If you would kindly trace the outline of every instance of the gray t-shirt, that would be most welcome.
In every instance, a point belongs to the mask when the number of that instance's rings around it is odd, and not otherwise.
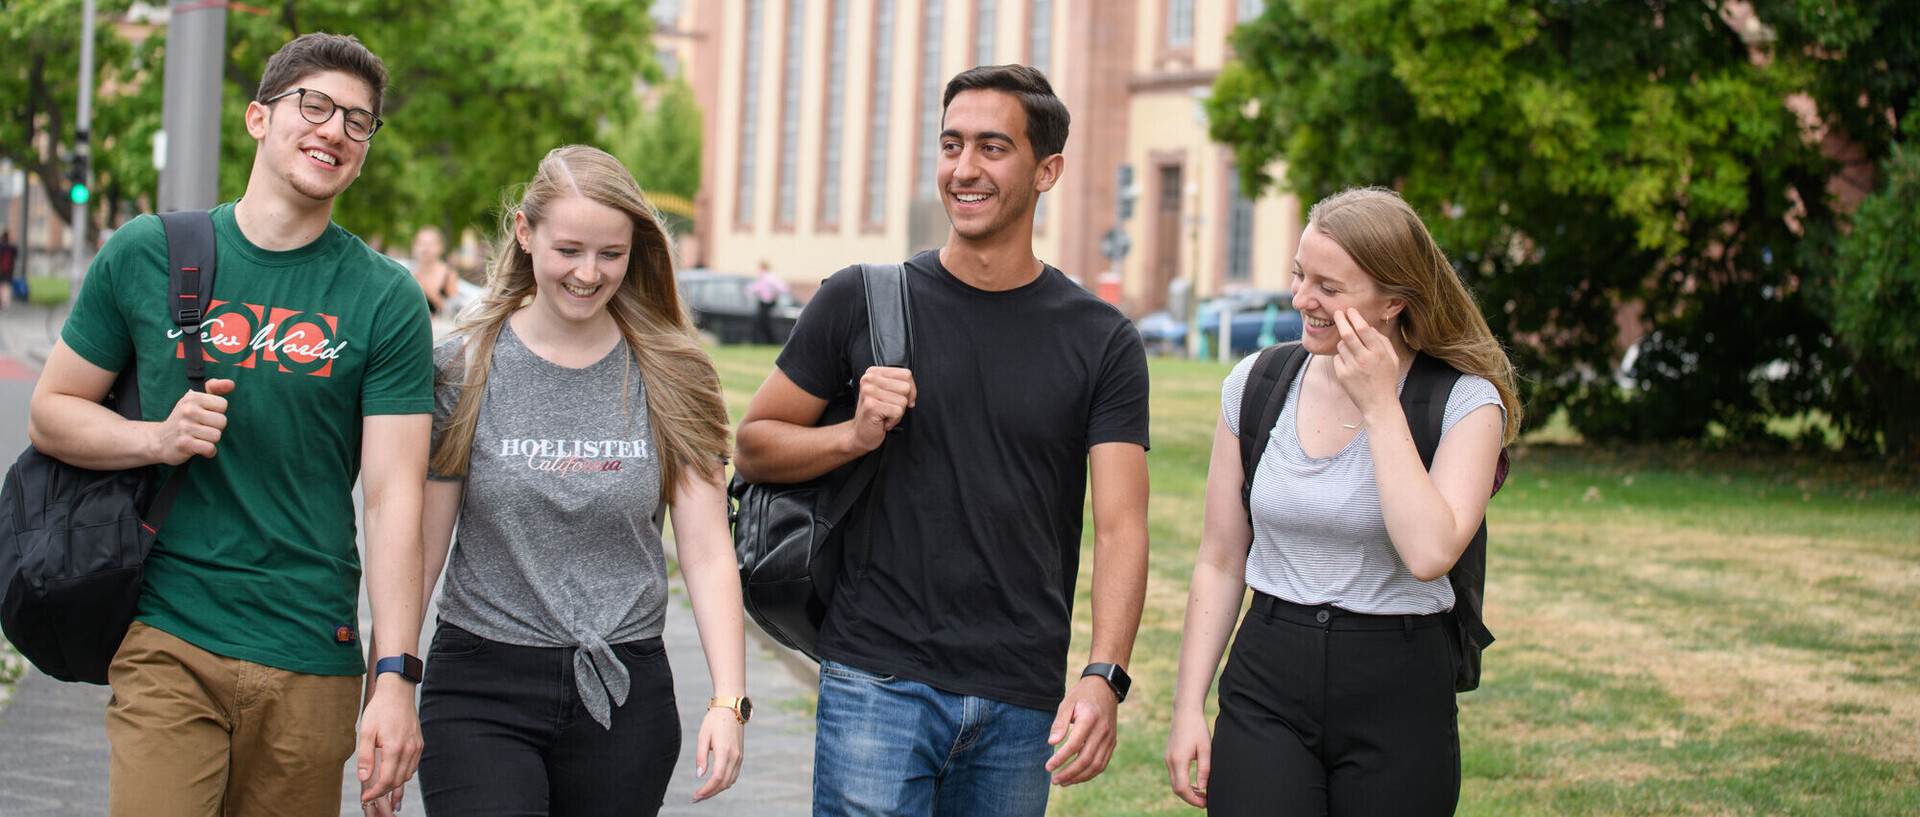
[[[1431,614],[1453,609],[1454,596],[1448,579],[1421,582],[1405,567],[1391,541],[1384,522],[1367,432],[1363,428],[1343,450],[1324,458],[1308,457],[1297,438],[1297,404],[1309,366],[1303,366],[1289,389],[1283,409],[1256,470],[1250,500],[1254,536],[1246,567],[1246,584],[1261,592],[1302,605],[1330,604],[1353,612],[1384,615]],[[1465,415],[1485,404],[1501,405],[1498,391],[1487,379],[1463,374],[1452,389],[1444,414],[1441,439]],[[1238,433],[1241,397],[1256,354],[1239,362],[1222,388],[1223,413],[1228,427]],[[1309,365],[1331,365],[1331,358],[1315,357]]]
[[[556,365],[530,351],[508,325],[498,337],[475,434],[458,526],[439,606],[440,619],[487,639],[522,646],[575,647],[575,673],[582,701],[598,723],[609,725],[611,707],[624,703],[629,684],[628,673],[608,645],[658,636],[663,628],[667,581],[660,532],[653,518],[660,491],[660,465],[651,436],[643,382],[624,342],[601,360],[580,370]],[[436,344],[435,437],[458,404],[464,335],[455,335]]]

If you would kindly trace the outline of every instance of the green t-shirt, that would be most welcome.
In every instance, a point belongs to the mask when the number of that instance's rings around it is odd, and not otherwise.
[[[359,566],[352,487],[359,472],[363,416],[432,413],[432,332],[423,294],[406,270],[334,223],[310,245],[288,252],[268,252],[249,243],[236,225],[233,204],[212,210],[218,246],[213,304],[202,333],[209,377],[235,380],[217,457],[196,460],[147,562],[138,619],[219,655],[303,673],[352,676],[365,670],[357,635]],[[147,420],[163,420],[187,389],[179,331],[166,310],[168,278],[165,230],[155,216],[140,216],[116,232],[94,260],[61,338],[94,365],[117,372],[137,353],[142,409]]]

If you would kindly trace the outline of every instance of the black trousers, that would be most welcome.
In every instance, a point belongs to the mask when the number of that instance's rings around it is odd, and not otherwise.
[[[527,647],[493,642],[441,621],[433,640],[422,688],[420,719],[426,747],[419,769],[423,802],[428,815],[652,815],[660,809],[682,742],[670,668],[659,637],[612,645],[632,676],[627,702],[612,709],[612,729],[602,728],[586,711],[575,688],[572,648]]]
[[[762,345],[775,343],[773,324],[773,311],[775,306],[775,302],[757,302],[755,314],[751,325],[753,343]]]
[[[1252,609],[1241,625],[1219,685],[1220,712],[1214,733],[1208,799],[1210,815],[1327,815],[1331,817],[1451,815],[1457,804],[1460,785],[1460,759],[1446,615],[1377,616],[1352,613],[1329,606],[1304,607],[1257,592]]]

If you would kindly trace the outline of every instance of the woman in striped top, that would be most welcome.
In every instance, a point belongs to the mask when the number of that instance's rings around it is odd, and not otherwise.
[[[1500,448],[1515,437],[1521,418],[1511,363],[1446,258],[1413,210],[1391,190],[1353,189],[1317,203],[1301,238],[1292,275],[1294,306],[1302,312],[1307,360],[1292,384],[1243,506],[1238,411],[1253,358],[1244,359],[1226,380],[1211,462],[1200,552],[1192,580],[1166,761],[1175,794],[1219,814],[1386,815],[1450,814],[1457,803],[1460,771],[1449,642],[1441,617],[1454,603],[1446,576],[1482,522]],[[1420,350],[1463,372],[1449,399],[1431,472],[1423,466],[1397,393]],[[1249,585],[1256,595],[1220,681],[1220,716],[1210,737],[1204,715],[1205,698]]]

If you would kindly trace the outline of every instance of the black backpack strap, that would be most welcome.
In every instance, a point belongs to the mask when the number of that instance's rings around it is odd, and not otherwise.
[[[1310,355],[1299,341],[1272,345],[1261,352],[1248,373],[1241,398],[1239,418],[1239,438],[1243,471],[1242,500],[1250,515],[1250,494],[1255,472],[1284,406],[1285,398],[1294,379]]]
[[[909,297],[907,279],[903,265],[899,263],[862,265],[866,294],[873,357],[876,365],[894,367],[910,367],[913,347],[911,318],[908,311]]]
[[[907,279],[902,265],[898,263],[861,265],[866,294],[870,337],[875,365],[911,367],[912,338]],[[906,421],[904,415],[877,450],[864,457],[844,485],[837,490],[823,520],[829,531],[839,524],[857,500],[867,494],[891,460],[897,434],[904,431]],[[859,564],[863,570],[868,561],[871,545],[871,529]]]
[[[200,327],[211,307],[211,295],[215,269],[216,246],[210,211],[199,210],[164,213],[160,215],[167,239],[169,274],[168,308],[173,322],[180,328],[187,376],[191,390],[204,392],[206,379]],[[150,533],[156,534],[163,525],[185,480],[190,459],[173,469],[150,503],[142,523]],[[137,394],[137,385],[131,384],[133,393]]]
[[[182,331],[181,339],[185,350],[186,373],[192,390],[205,391],[205,374],[200,327],[211,308],[211,293],[216,271],[216,244],[210,212],[201,210],[160,213],[165,230],[168,248],[169,280],[168,304],[172,320]]]
[[[1460,373],[1445,362],[1423,352],[1418,352],[1401,393],[1401,402],[1412,435],[1424,466],[1430,469],[1443,429],[1446,405]],[[1456,597],[1454,611],[1477,646],[1483,649],[1495,640],[1485,625],[1482,615],[1486,557],[1487,528],[1484,517],[1478,530],[1448,576]]]

